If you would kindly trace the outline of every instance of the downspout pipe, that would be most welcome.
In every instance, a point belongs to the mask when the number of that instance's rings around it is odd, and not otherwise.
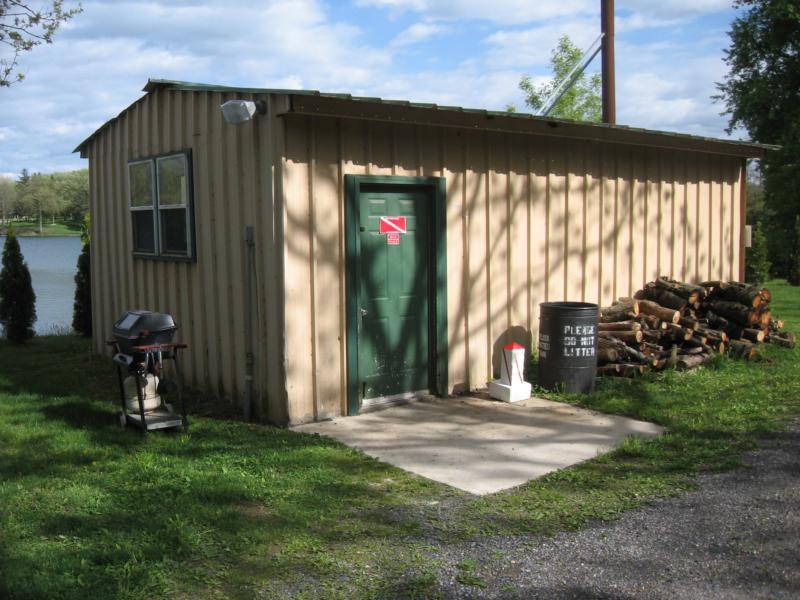
[[[602,122],[609,124],[616,124],[615,76],[615,47],[614,0],[601,0],[601,21],[602,43]]]
[[[255,247],[253,227],[248,225],[244,227],[245,261],[244,301],[245,351],[245,374],[244,383],[243,416],[248,422],[252,418],[254,366],[253,339],[253,283],[254,251]]]

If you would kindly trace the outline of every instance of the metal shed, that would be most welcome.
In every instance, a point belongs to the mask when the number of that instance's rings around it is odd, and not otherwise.
[[[245,226],[252,226],[254,245],[252,326],[254,410],[259,418],[282,425],[357,413],[365,406],[425,391],[443,394],[485,387],[496,368],[496,349],[512,339],[529,347],[536,336],[540,301],[575,300],[607,304],[661,274],[688,281],[743,277],[746,158],[764,156],[764,145],[522,115],[313,92],[239,88],[150,79],[142,96],[76,148],[89,162],[91,185],[94,349],[101,353],[116,317],[130,307],[173,313],[180,326],[179,337],[192,345],[184,366],[189,384],[240,402],[248,369]],[[225,123],[218,107],[229,98],[260,101],[265,112],[238,126]]]

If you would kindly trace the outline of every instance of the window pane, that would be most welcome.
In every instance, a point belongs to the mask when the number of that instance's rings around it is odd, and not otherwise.
[[[188,246],[186,220],[186,209],[169,209],[160,211],[161,229],[162,253],[188,255]]]
[[[186,160],[184,155],[177,155],[157,160],[157,164],[158,172],[159,206],[174,205],[183,205],[187,204],[188,191],[187,186]]]
[[[130,201],[130,207],[153,206],[153,167],[152,162],[148,161],[129,165]]]
[[[131,211],[133,226],[133,247],[135,252],[155,253],[155,245],[153,215],[153,211],[147,210]]]

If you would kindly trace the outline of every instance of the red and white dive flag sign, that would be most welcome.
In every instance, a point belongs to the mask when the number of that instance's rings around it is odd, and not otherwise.
[[[406,216],[381,216],[379,222],[379,234],[403,234],[407,233],[406,226]]]

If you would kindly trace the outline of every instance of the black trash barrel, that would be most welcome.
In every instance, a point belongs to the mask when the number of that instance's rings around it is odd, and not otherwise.
[[[539,349],[539,362],[538,373],[539,385],[549,390],[576,393],[590,393],[594,390],[597,362],[597,339],[598,305],[580,302],[540,302]]]

